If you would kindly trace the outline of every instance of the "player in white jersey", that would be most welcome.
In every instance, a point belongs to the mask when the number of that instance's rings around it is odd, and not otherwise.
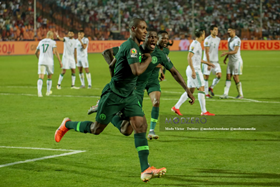
[[[228,46],[229,52],[226,52],[222,53],[221,57],[226,56],[224,60],[225,65],[226,63],[227,58],[229,58],[229,61],[227,67],[227,71],[226,82],[224,90],[224,94],[220,98],[224,99],[228,98],[228,95],[231,84],[231,79],[232,75],[236,85],[237,90],[239,95],[235,98],[237,99],[242,99],[243,97],[242,85],[239,79],[239,75],[242,75],[243,62],[240,51],[241,42],[240,38],[236,36],[235,29],[236,28],[230,27],[228,29],[228,33],[230,37],[228,39]]]
[[[83,67],[85,70],[88,83],[88,87],[90,90],[91,86],[91,75],[89,71],[88,55],[87,50],[89,41],[88,38],[84,37],[84,32],[85,31],[81,30],[78,32],[77,47],[77,60],[78,58],[77,66],[79,70],[79,75],[81,83],[81,88],[85,88],[85,82],[84,80]]]
[[[194,93],[194,92],[196,88],[200,91],[198,91],[198,99],[200,104],[201,110],[201,115],[209,115],[213,116],[216,115],[211,113],[206,110],[206,105],[204,87],[205,82],[204,84],[203,76],[201,70],[201,63],[203,63],[207,64],[212,67],[215,67],[212,63],[202,60],[202,51],[201,42],[204,40],[205,36],[205,31],[202,29],[196,29],[195,33],[196,39],[191,43],[189,52],[188,57],[188,62],[189,64],[186,70],[187,78],[188,78],[187,82],[187,86],[189,87],[191,92]],[[181,95],[181,97],[174,107],[170,109],[179,115],[182,115],[179,109],[182,104],[188,99],[188,96],[186,92]]]
[[[215,65],[215,68],[212,68],[206,64],[202,64],[202,73],[204,74],[205,86],[205,94],[206,98],[213,98],[209,95],[208,91],[210,91],[211,95],[214,96],[214,94],[213,89],[215,85],[217,85],[220,80],[221,76],[221,68],[219,62],[218,51],[220,42],[220,38],[218,36],[217,38],[218,32],[218,27],[215,25],[211,25],[210,28],[211,35],[204,39],[204,55],[203,60],[206,61],[210,62]],[[216,77],[213,81],[212,85],[209,88],[208,83],[209,76],[211,72],[216,75]]]
[[[60,57],[58,52],[56,48],[56,43],[53,39],[53,33],[52,31],[48,31],[47,36],[46,38],[40,41],[37,47],[35,54],[36,56],[39,60],[38,65],[38,69],[39,79],[37,82],[38,97],[42,97],[42,89],[44,74],[47,74],[48,79],[47,82],[47,89],[46,96],[48,96],[52,93],[51,88],[52,84],[52,80],[51,79],[54,72],[54,65],[53,54],[55,54],[60,64],[60,68],[62,68],[62,65]]]
[[[65,74],[67,69],[71,69],[72,75],[71,77],[72,79],[71,89],[77,89],[77,87],[75,87],[75,81],[76,77],[75,76],[75,72],[77,61],[77,51],[76,46],[77,48],[76,41],[74,38],[74,32],[71,30],[69,30],[68,35],[68,37],[64,37],[64,38],[59,37],[58,33],[56,31],[56,35],[59,40],[64,42],[64,50],[62,60],[63,68],[62,66],[62,71],[60,75],[58,80],[57,89],[61,89],[61,83],[63,79],[64,74]]]

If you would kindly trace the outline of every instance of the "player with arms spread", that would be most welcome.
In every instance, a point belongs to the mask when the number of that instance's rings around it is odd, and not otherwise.
[[[138,103],[138,99],[134,93],[138,76],[145,72],[151,61],[151,57],[150,54],[145,54],[146,60],[142,62],[139,46],[140,42],[144,41],[147,33],[147,23],[142,19],[138,18],[134,18],[129,25],[130,31],[130,38],[120,46],[120,49],[116,57],[117,62],[116,63],[115,73],[110,82],[104,87],[99,104],[99,109],[98,109],[95,122],[87,121],[72,121],[68,118],[65,118],[58,129],[55,133],[55,141],[58,143],[68,130],[71,129],[84,133],[91,133],[97,135],[103,131],[118,111],[123,111],[124,115],[130,118],[130,123],[134,130],[134,134],[135,146],[138,152],[141,169],[141,178],[145,183],[154,177],[158,177],[166,173],[166,168],[157,169],[154,167],[150,167],[148,163],[149,148],[148,143],[146,138],[147,122],[141,107]]]
[[[64,50],[62,60],[63,65],[61,74],[60,74],[57,86],[57,89],[61,89],[61,83],[63,79],[64,74],[65,74],[67,69],[71,69],[72,75],[72,82],[71,89],[77,89],[75,86],[75,81],[76,77],[75,76],[75,72],[77,61],[77,56],[76,41],[74,38],[74,32],[71,30],[69,30],[68,35],[68,37],[64,37],[64,38],[59,37],[58,33],[56,31],[56,35],[59,40],[64,42]]]
[[[42,93],[42,89],[44,74],[48,75],[46,96],[48,96],[52,93],[51,89],[52,85],[52,81],[51,79],[54,72],[54,65],[53,54],[55,54],[60,64],[61,69],[62,65],[60,57],[58,52],[56,48],[56,43],[53,39],[53,33],[52,31],[48,31],[47,36],[46,38],[40,41],[37,47],[35,54],[36,56],[39,60],[38,64],[38,68],[39,80],[37,81],[38,97],[43,97]]]
[[[241,41],[240,39],[237,35],[236,37],[235,28],[231,27],[229,28],[228,29],[228,33],[230,37],[228,39],[228,46],[229,52],[226,52],[222,53],[221,57],[226,56],[224,60],[225,65],[226,63],[227,58],[229,58],[229,61],[227,67],[227,71],[226,82],[224,90],[224,94],[219,98],[224,99],[228,98],[228,95],[231,84],[231,79],[232,75],[236,85],[237,90],[239,95],[235,98],[237,99],[242,99],[243,97],[242,85],[239,79],[239,75],[242,75],[243,62],[240,51]]]
[[[213,64],[206,61],[202,60],[202,51],[201,42],[204,40],[205,36],[205,31],[202,29],[196,29],[194,35],[195,33],[196,39],[191,43],[190,48],[190,50],[188,56],[188,62],[189,64],[186,71],[187,76],[188,80],[188,86],[193,94],[196,88],[199,90],[198,93],[198,99],[200,104],[201,110],[201,115],[213,116],[216,115],[211,113],[206,110],[206,105],[204,89],[204,83],[203,76],[201,70],[201,63],[204,63],[209,65],[210,66],[214,67],[214,65]],[[178,115],[182,115],[180,111],[179,110],[180,106],[188,99],[187,93],[183,93],[181,97],[177,103],[171,110],[178,114]]]

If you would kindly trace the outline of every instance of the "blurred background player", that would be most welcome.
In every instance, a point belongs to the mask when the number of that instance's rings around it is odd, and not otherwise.
[[[85,70],[88,83],[88,88],[91,88],[91,75],[89,71],[89,67],[88,56],[87,50],[89,41],[88,38],[84,37],[84,32],[85,31],[81,30],[78,32],[77,45],[77,66],[79,70],[79,76],[81,83],[81,88],[85,88],[85,82],[84,80],[83,67]]]
[[[238,93],[238,95],[235,99],[242,99],[243,97],[242,85],[239,79],[239,75],[242,75],[243,62],[240,51],[241,41],[240,39],[237,35],[236,37],[235,28],[231,27],[228,28],[228,33],[230,37],[228,39],[228,46],[229,52],[226,52],[222,53],[221,57],[226,56],[224,60],[225,65],[226,63],[227,58],[229,58],[229,61],[227,67],[227,71],[226,82],[224,90],[224,94],[219,98],[224,99],[228,98],[228,95],[231,84],[231,79],[232,75],[235,82]]]
[[[208,64],[210,66],[214,67],[214,65],[206,61],[202,60],[202,51],[201,42],[204,40],[205,36],[205,31],[202,29],[196,29],[195,33],[196,39],[191,43],[189,52],[188,57],[188,62],[189,64],[186,71],[188,82],[187,82],[191,92],[194,93],[196,87],[199,91],[198,92],[198,99],[200,104],[201,110],[201,115],[206,115],[213,116],[216,115],[211,113],[206,110],[206,105],[204,87],[204,83],[203,76],[201,70],[201,62],[204,63]],[[183,93],[181,97],[175,106],[170,109],[179,115],[182,115],[180,111],[179,110],[180,106],[188,99],[188,97],[187,93]]]
[[[38,97],[42,97],[42,89],[44,74],[48,75],[46,96],[48,96],[52,93],[51,89],[52,85],[52,81],[51,79],[54,72],[54,65],[53,54],[55,54],[60,64],[60,68],[62,68],[62,65],[60,57],[58,52],[56,48],[56,43],[53,39],[53,33],[52,31],[48,31],[47,36],[46,38],[40,41],[37,47],[35,54],[36,56],[39,60],[38,64],[38,68],[39,80],[37,81]],[[39,56],[39,52],[40,50],[40,54]]]
[[[214,95],[213,89],[215,85],[217,85],[220,80],[221,76],[221,68],[219,62],[219,56],[218,51],[219,49],[220,39],[221,38],[217,37],[218,33],[218,27],[215,25],[211,25],[210,28],[211,35],[204,39],[204,56],[203,60],[209,62],[210,62],[215,65],[215,68],[212,68],[206,64],[202,64],[202,72],[204,76],[205,84],[205,97],[208,98],[213,98],[209,95],[208,91],[208,89],[213,97]],[[209,76],[211,72],[214,74],[216,74],[216,78],[214,79],[212,84],[211,87],[208,88],[208,82]]]
[[[60,38],[57,32],[55,33],[57,37],[59,40],[64,42],[64,49],[62,61],[63,67],[62,66],[62,71],[60,75],[58,80],[57,89],[61,89],[61,83],[63,79],[64,74],[65,74],[67,69],[71,69],[72,75],[72,80],[71,89],[77,89],[75,86],[75,81],[76,77],[75,76],[75,72],[77,61],[77,56],[76,41],[74,38],[74,32],[71,30],[69,30],[68,35],[68,37]]]

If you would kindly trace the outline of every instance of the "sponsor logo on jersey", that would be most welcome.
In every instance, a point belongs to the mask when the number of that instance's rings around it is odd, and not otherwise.
[[[138,51],[134,48],[133,47],[130,51],[130,54],[132,58],[137,58],[138,57],[137,52]]]

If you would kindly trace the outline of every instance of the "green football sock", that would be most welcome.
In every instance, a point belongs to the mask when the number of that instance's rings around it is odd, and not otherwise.
[[[154,130],[157,122],[158,121],[159,113],[159,107],[153,107],[151,113],[151,117],[150,130]]]
[[[69,121],[67,122],[66,123],[66,127],[69,129],[74,129],[76,131],[84,133],[90,133],[91,131],[90,132],[90,127],[93,122],[91,121]]]
[[[149,148],[148,143],[146,137],[146,133],[136,133],[138,134],[134,134],[134,136],[135,146],[138,152],[139,160],[140,160],[141,172],[145,171],[149,166],[148,162]]]
[[[117,115],[116,115],[112,118],[111,122],[114,126],[120,130],[121,130],[121,125],[123,120]]]

